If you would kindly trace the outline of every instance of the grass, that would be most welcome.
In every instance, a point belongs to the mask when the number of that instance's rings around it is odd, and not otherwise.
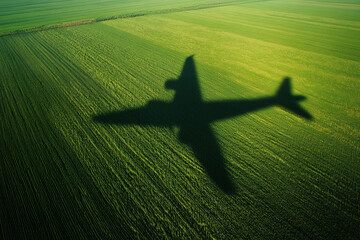
[[[0,34],[4,35],[21,33],[25,31],[36,31],[50,28],[54,26],[61,27],[64,25],[79,23],[102,21],[110,19],[139,16],[149,14],[176,11],[180,11],[188,9],[205,8],[211,7],[229,2],[225,1],[221,2],[212,0],[183,1],[175,0],[165,2],[161,0],[139,0],[135,1],[127,0],[104,0],[100,1],[90,0],[59,0],[55,1],[43,0],[35,0],[30,2],[27,0],[18,0],[14,1],[4,0],[0,2]]]
[[[3,238],[60,238],[221,239],[330,239],[359,239],[359,148],[360,118],[359,7],[356,1],[247,1],[219,7],[118,19],[78,26],[4,37],[0,38],[0,130],[0,192],[1,210],[0,233]],[[193,53],[204,100],[249,99],[273,95],[284,77],[291,76],[295,94],[305,95],[308,100],[300,104],[314,116],[314,121],[307,121],[280,108],[276,107],[213,123],[212,127],[222,150],[229,176],[233,180],[236,190],[234,194],[226,194],[213,183],[190,148],[178,140],[177,129],[145,126],[107,125],[92,121],[97,114],[142,106],[155,99],[171,101],[175,93],[164,88],[165,81],[180,76],[185,58]],[[88,14],[71,12],[60,18],[49,14],[40,21],[0,28],[2,33],[29,27],[95,18],[122,14],[111,7],[109,0],[102,5],[109,11],[88,10]],[[129,13],[148,7],[142,1],[128,8]],[[60,12],[62,7],[80,2],[60,1],[53,9]],[[152,1],[155,10],[164,8],[161,2]],[[20,18],[16,13],[8,18],[10,22]]]

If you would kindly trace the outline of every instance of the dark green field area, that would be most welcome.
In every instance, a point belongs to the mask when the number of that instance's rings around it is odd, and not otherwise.
[[[356,1],[289,1],[236,1],[215,6],[219,1],[201,1],[213,7],[203,8],[185,2],[187,10],[160,12],[173,7],[160,1],[129,1],[128,13],[151,10],[144,16],[125,18],[83,25],[0,37],[0,239],[338,239],[360,239],[360,233],[360,4]],[[151,105],[154,100],[171,103],[177,91],[167,89],[165,83],[170,79],[178,79],[188,68],[191,54],[204,102],[236,100],[243,100],[241,108],[246,111],[213,122],[209,125],[220,150],[204,145],[209,139],[199,137],[200,130],[196,128],[185,136],[194,144],[186,144],[180,126],[156,126],[156,118],[167,119],[167,111],[147,111],[134,120],[135,124],[125,124],[121,117],[113,118],[112,123],[97,120],[105,114],[118,113]],[[62,19],[55,16],[42,16],[42,21],[23,24],[20,15],[1,15],[0,33],[44,25],[123,14],[109,6],[112,1],[101,1],[105,10],[100,15],[96,7],[84,15],[71,5],[81,1],[59,1],[51,6],[55,9],[67,6],[74,10]],[[285,78],[290,79],[293,93],[307,98],[298,104],[312,116],[307,119],[275,104],[255,112],[249,100],[274,96]],[[21,0],[12,10],[30,11]],[[200,120],[189,104],[187,109],[192,114],[194,127]],[[200,154],[198,149],[206,149],[215,166]],[[9,23],[19,19],[20,29]],[[192,89],[188,89],[187,95],[191,101]],[[229,192],[226,180],[233,185]]]

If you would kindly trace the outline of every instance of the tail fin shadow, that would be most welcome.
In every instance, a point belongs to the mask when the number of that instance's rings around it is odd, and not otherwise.
[[[308,120],[309,120],[313,119],[312,115],[298,104],[299,101],[302,101],[306,99],[306,97],[301,95],[294,95],[292,94],[291,83],[291,78],[287,77],[285,77],[277,92],[276,93],[276,97],[275,95],[276,100],[280,106],[293,113]]]

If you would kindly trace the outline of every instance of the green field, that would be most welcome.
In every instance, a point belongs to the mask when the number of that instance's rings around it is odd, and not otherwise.
[[[0,34],[5,34],[11,32],[22,31],[30,29],[44,28],[55,25],[79,21],[90,20],[100,21],[111,18],[115,18],[132,17],[140,15],[154,14],[206,8],[222,5],[231,2],[232,0],[223,1],[207,0],[171,0],[169,1],[159,0],[72,0],[1,0],[0,5]]]
[[[227,1],[92,1],[29,1],[19,0],[0,2],[0,34],[70,22],[113,17],[118,19],[0,37],[0,239],[360,239],[360,4],[354,0]],[[226,176],[234,185],[233,191],[227,192],[208,171],[206,159],[197,157],[195,148],[181,141],[181,126],[168,127],[139,124],[103,123],[95,120],[101,115],[146,106],[153,100],[172,102],[176,92],[165,88],[166,80],[179,78],[186,58],[193,55],[203,101],[248,100],[274,96],[284,78],[290,78],[294,94],[305,96],[307,100],[299,103],[313,118],[309,120],[278,106],[271,106],[258,111],[251,111],[211,123],[211,127],[221,150],[219,164],[224,166]],[[143,121],[160,116],[166,116],[166,112],[143,113]],[[140,13],[144,16],[129,17]]]

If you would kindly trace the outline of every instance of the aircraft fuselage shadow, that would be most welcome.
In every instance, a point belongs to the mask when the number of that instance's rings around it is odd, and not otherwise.
[[[94,116],[92,120],[105,124],[111,124],[130,125],[179,127],[178,140],[187,145],[193,150],[195,156],[201,163],[211,180],[215,183],[226,193],[230,194],[235,192],[235,187],[226,169],[225,160],[222,154],[221,149],[210,125],[214,121],[225,119],[273,106],[280,106],[306,119],[312,119],[312,115],[302,108],[297,102],[305,99],[305,97],[292,95],[290,78],[286,77],[283,81],[275,96],[261,98],[250,100],[234,100],[216,101],[203,102],[202,98],[195,66],[193,56],[189,56],[185,61],[182,72],[179,78],[175,80],[168,80],[165,84],[165,88],[175,90],[175,95],[172,102],[167,102],[154,100],[150,101],[142,107],[120,111],[111,112]]]

